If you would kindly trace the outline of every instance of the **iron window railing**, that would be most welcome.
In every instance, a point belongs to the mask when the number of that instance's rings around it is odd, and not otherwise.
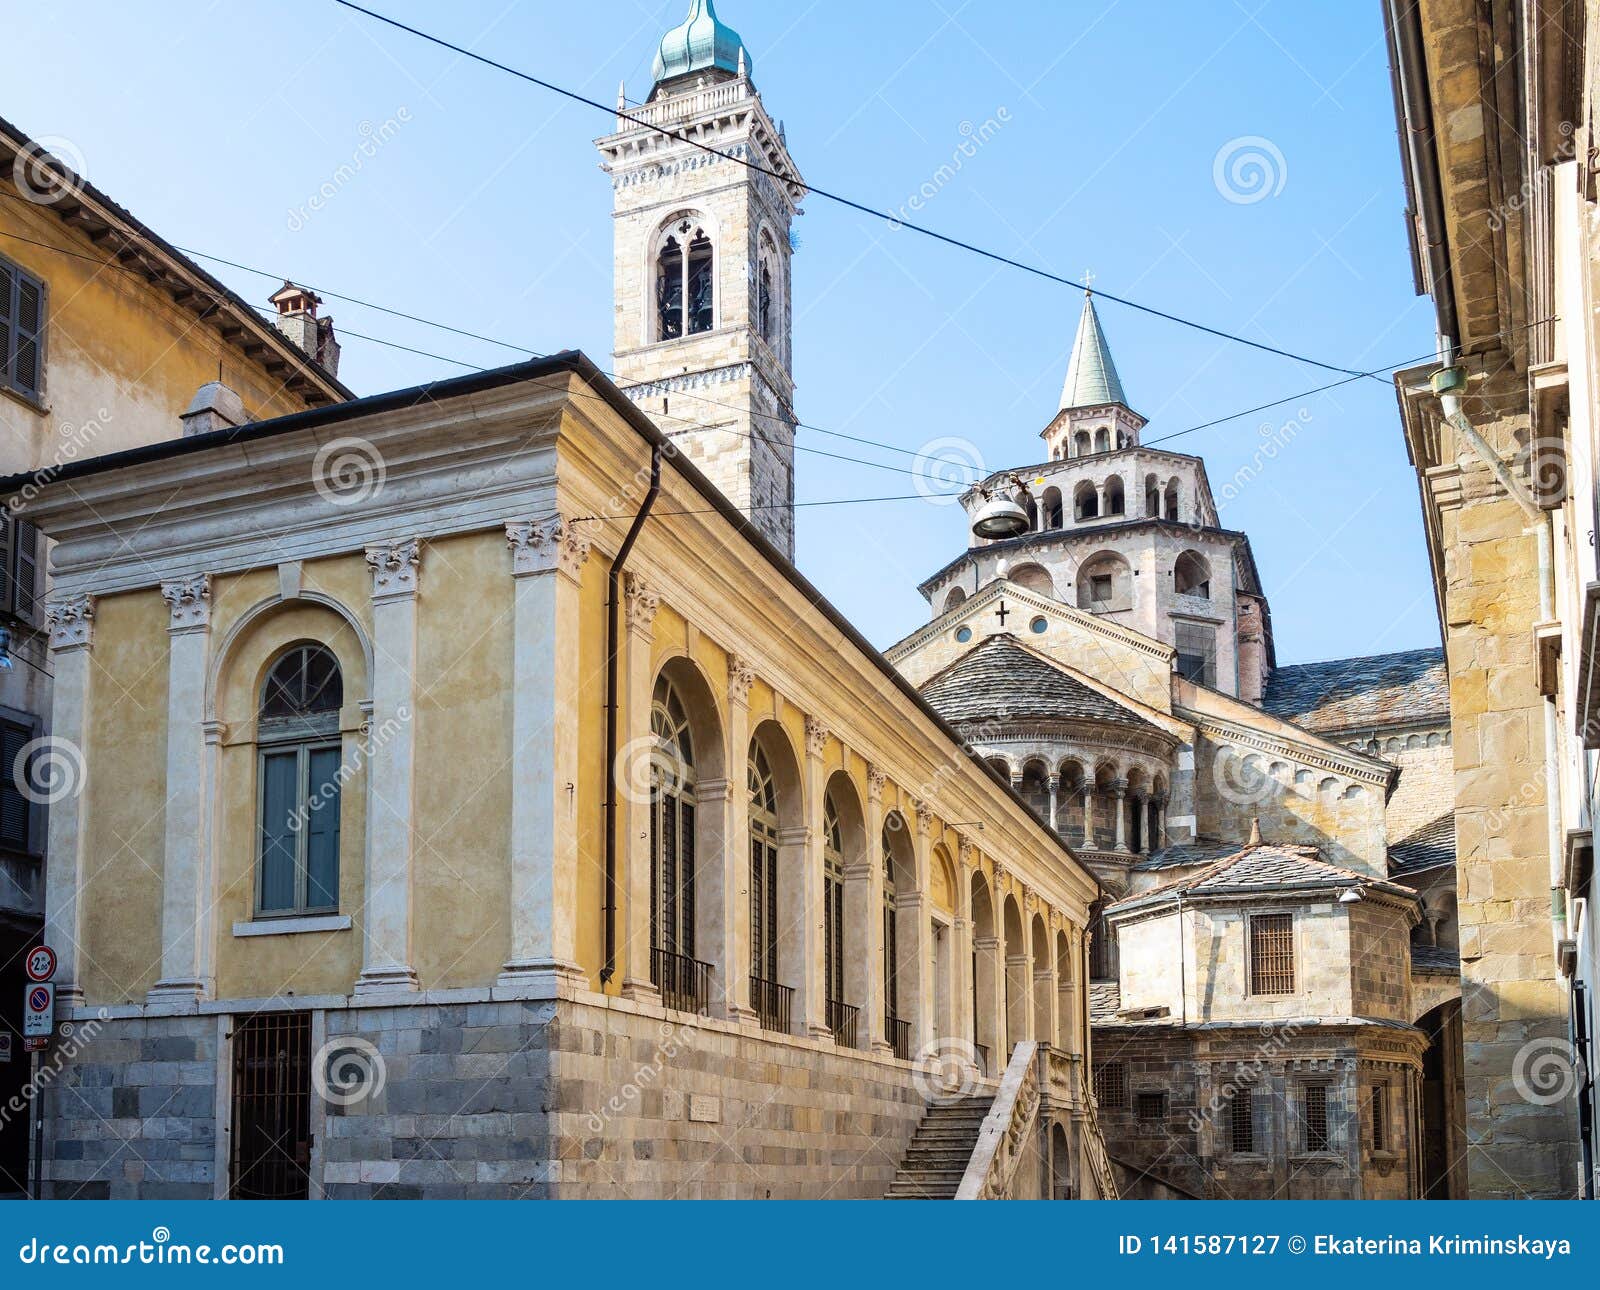
[[[857,1046],[857,1024],[859,1009],[835,999],[828,999],[827,1004],[827,1020],[835,1042],[838,1046],[853,1048]]]
[[[664,1006],[681,1011],[704,1015],[708,1013],[712,966],[687,956],[654,947],[651,952],[652,982],[659,988]]]
[[[783,1033],[789,1033],[794,989],[756,976],[750,976],[751,1003],[762,1028]]]
[[[911,1026],[909,1020],[902,1020],[888,1013],[885,1017],[885,1036],[891,1047],[894,1057],[903,1060],[909,1060],[911,1055]]]

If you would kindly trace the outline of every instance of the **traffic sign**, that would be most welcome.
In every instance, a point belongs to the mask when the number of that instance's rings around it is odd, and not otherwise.
[[[25,970],[31,982],[48,982],[53,976],[57,967],[57,956],[53,949],[45,945],[39,945],[29,951],[26,959]]]
[[[23,1033],[25,1038],[48,1038],[53,1028],[54,1001],[55,993],[54,986],[48,983],[35,983],[25,986],[25,1007]]]
[[[11,1061],[13,1056],[13,1037],[10,1031],[0,1032],[0,1063],[7,1063]]]

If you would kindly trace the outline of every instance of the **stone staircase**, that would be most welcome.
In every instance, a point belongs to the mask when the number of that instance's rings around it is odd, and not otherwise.
[[[953,1199],[974,1153],[980,1128],[992,1105],[992,1096],[974,1096],[929,1105],[885,1198],[902,1200]]]

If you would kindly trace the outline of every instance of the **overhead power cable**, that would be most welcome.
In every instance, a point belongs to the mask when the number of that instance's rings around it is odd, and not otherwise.
[[[796,177],[657,124],[614,105],[608,105],[569,88],[498,61],[349,0],[333,0],[338,5],[558,95],[787,184],[801,185],[807,193],[939,242],[1060,285],[1083,289],[1083,284],[1050,271],[900,217],[838,193],[801,182]],[[1349,367],[1331,363],[1257,341],[1094,287],[1090,294],[1134,310],[1222,339],[1281,357],[1357,378],[1371,375]]]

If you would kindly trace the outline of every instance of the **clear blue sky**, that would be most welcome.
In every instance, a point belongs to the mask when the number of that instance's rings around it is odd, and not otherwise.
[[[880,207],[900,208],[986,120],[1001,126],[924,207],[922,222],[1073,278],[1092,268],[1099,287],[1286,348],[1362,369],[1418,359],[1432,348],[1429,308],[1412,296],[1385,50],[1377,5],[1298,0],[1116,4],[720,0],[719,12],[753,51],[756,81],[808,180]],[[579,346],[608,368],[611,343],[611,195],[591,144],[609,118],[318,0],[270,4],[84,2],[65,7],[4,0],[8,44],[44,53],[8,66],[0,112],[34,135],[68,139],[92,180],[174,242],[545,351]],[[812,197],[799,224],[795,267],[797,404],[803,421],[912,448],[949,435],[973,441],[990,469],[1040,460],[1039,431],[1054,411],[1082,295],[895,230]],[[1215,489],[1256,456],[1263,420],[1275,427],[1303,409],[1302,428],[1225,510],[1224,523],[1248,531],[1272,603],[1280,663],[1437,644],[1416,493],[1389,387],[1367,381],[1173,442],[1205,457]],[[576,4],[368,0],[372,7],[610,103],[621,78],[634,98],[647,94],[654,42],[687,11],[687,0]],[[927,619],[914,585],[964,547],[960,510],[918,501],[801,510],[799,565],[875,642],[885,646]],[[1105,304],[1101,312],[1130,400],[1162,435],[1334,379],[1323,373]],[[345,344],[343,376],[364,394],[466,369],[354,339],[355,331],[488,367],[517,354],[331,301]],[[799,500],[913,492],[906,476],[800,453]],[[1268,196],[1228,201],[1215,178],[1219,149],[1251,136],[1270,142]],[[389,135],[317,209],[308,203],[370,135]],[[264,302],[274,282],[209,265],[248,298]],[[802,445],[855,455],[861,448],[804,431]]]

